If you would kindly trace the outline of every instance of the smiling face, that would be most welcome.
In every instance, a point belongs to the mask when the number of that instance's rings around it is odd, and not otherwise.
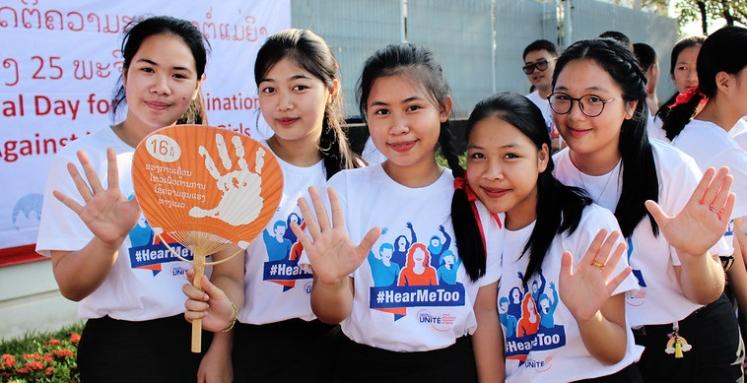
[[[190,49],[181,37],[168,33],[162,33],[145,38],[126,69],[123,81],[128,109],[125,125],[129,129],[135,129],[146,134],[159,128],[172,125],[187,109],[191,101],[197,96],[200,82],[197,76],[195,60]]]
[[[541,150],[525,135],[517,128],[499,117],[493,116],[478,121],[469,133],[467,156],[467,169],[466,176],[470,186],[482,203],[493,213],[507,212],[509,224],[515,222],[521,217],[521,224],[531,222],[536,215],[537,181],[539,174],[546,169],[549,159],[549,150],[545,144]]]
[[[628,102],[624,101],[621,87],[615,81],[605,70],[594,61],[589,59],[580,59],[569,62],[559,73],[553,93],[563,93],[573,98],[577,98],[587,95],[596,96],[596,100],[606,100],[602,113],[595,117],[589,117],[581,112],[578,102],[574,101],[569,113],[559,114],[553,111],[553,116],[555,124],[563,138],[572,151],[581,154],[593,154],[611,158],[619,156],[618,151],[621,127],[625,119],[632,118],[637,102]]]
[[[296,141],[309,138],[314,140],[321,136],[322,129],[326,106],[331,99],[332,92],[337,90],[328,88],[324,82],[299,66],[295,61],[286,57],[282,59],[272,66],[258,84],[259,101],[263,117],[268,123],[278,138],[287,141]]]
[[[674,82],[678,92],[684,92],[690,88],[698,85],[697,64],[697,57],[701,47],[700,45],[693,46],[683,49],[678,55],[674,70],[672,74]]]
[[[422,86],[405,73],[377,78],[373,83],[368,98],[366,114],[371,138],[375,146],[388,160],[389,164],[401,168],[435,165],[435,152],[440,132],[441,123],[447,121],[451,109],[450,98],[445,105],[440,105],[432,99]]]

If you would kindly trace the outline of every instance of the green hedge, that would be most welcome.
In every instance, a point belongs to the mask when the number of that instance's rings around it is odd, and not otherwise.
[[[80,323],[72,326],[66,327],[56,332],[46,333],[29,333],[20,338],[0,342],[0,382],[7,383],[62,383],[79,382],[79,375],[76,362],[77,347],[84,324]]]

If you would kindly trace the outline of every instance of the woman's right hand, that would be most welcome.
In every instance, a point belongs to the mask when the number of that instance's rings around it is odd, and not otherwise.
[[[73,163],[68,163],[67,168],[80,195],[83,199],[85,206],[79,204],[76,200],[57,190],[53,191],[53,195],[61,202],[76,213],[96,237],[107,245],[116,250],[140,217],[140,209],[136,200],[128,200],[121,192],[119,186],[117,162],[115,151],[111,148],[107,148],[107,172],[108,188],[104,189],[84,150],[78,151],[77,156],[86,176],[87,183],[83,178]]]
[[[183,285],[182,290],[187,297],[185,304],[185,319],[190,322],[196,319],[202,319],[202,325],[204,329],[213,332],[217,332],[228,328],[237,313],[234,311],[233,304],[227,295],[203,274],[201,284],[202,290],[193,286],[194,270],[187,271],[187,277],[190,284]]]
[[[330,224],[326,211],[318,192],[314,187],[310,187],[309,192],[316,214],[314,215],[303,197],[298,201],[302,216],[311,237],[305,233],[296,222],[292,222],[291,227],[294,233],[301,242],[311,264],[316,282],[327,284],[339,284],[361,265],[381,233],[379,228],[374,228],[368,231],[361,242],[356,246],[351,242],[345,225],[343,212],[340,206],[339,200],[333,188],[327,188],[332,212],[332,224]]]

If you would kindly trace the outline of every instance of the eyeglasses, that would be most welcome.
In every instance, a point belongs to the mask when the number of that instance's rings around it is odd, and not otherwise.
[[[528,75],[533,73],[536,69],[542,72],[543,71],[547,70],[549,62],[548,61],[543,59],[534,63],[528,64],[522,67],[523,72]]]
[[[567,114],[571,111],[574,101],[578,102],[580,111],[585,115],[589,117],[595,117],[600,115],[603,111],[606,104],[615,100],[615,97],[604,101],[601,97],[594,95],[585,95],[579,98],[574,98],[564,93],[554,93],[550,95],[549,100],[550,107],[556,114]]]

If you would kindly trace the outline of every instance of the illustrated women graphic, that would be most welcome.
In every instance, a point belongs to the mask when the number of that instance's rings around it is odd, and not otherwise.
[[[410,248],[407,255],[407,261],[403,269],[400,274],[398,282],[398,286],[421,286],[438,285],[437,273],[435,268],[430,265],[430,255],[425,245],[421,243],[415,243]]]

